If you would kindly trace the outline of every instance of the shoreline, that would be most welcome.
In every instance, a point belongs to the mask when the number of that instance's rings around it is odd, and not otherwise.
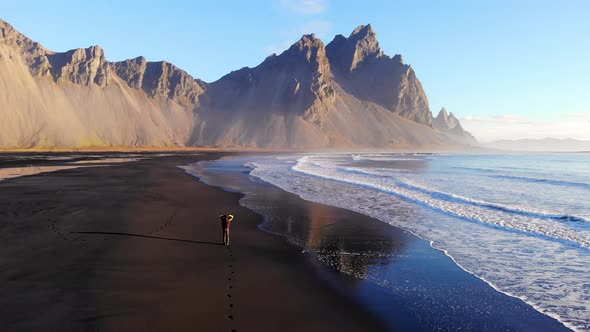
[[[428,241],[433,249],[444,253],[458,267],[465,272],[479,279],[498,292],[502,294],[519,300],[532,308],[538,313],[557,321],[569,330],[580,331],[586,331],[590,326],[586,325],[588,321],[584,319],[585,315],[583,314],[585,307],[583,301],[579,304],[575,302],[580,298],[576,298],[569,304],[561,302],[558,307],[556,303],[548,303],[547,299],[551,297],[548,295],[544,298],[535,297],[535,293],[529,291],[529,293],[516,291],[512,293],[510,288],[506,288],[508,283],[513,278],[499,279],[493,275],[484,274],[485,269],[478,270],[478,266],[471,266],[474,270],[467,268],[457,260],[460,256],[453,256],[444,248],[453,248],[451,245],[450,247],[440,246],[441,242],[445,243],[443,239],[439,237],[437,241],[438,247],[433,244],[429,237],[425,237],[411,230],[416,228],[419,232],[425,229],[418,227],[417,229],[414,224],[410,222],[412,218],[403,222],[394,222],[392,227],[400,227],[420,238]],[[315,195],[316,191],[310,189],[304,185],[299,187],[304,189],[298,189],[297,184],[304,183],[304,181],[313,181],[313,178],[332,180],[342,186],[340,187],[336,186],[332,187],[326,182],[314,182],[314,188],[318,188],[324,186],[328,186],[333,189],[349,192],[352,187],[346,188],[347,181],[342,178],[324,177],[320,175],[310,174],[308,179],[296,175],[298,171],[295,166],[289,166],[289,169],[295,172],[281,171],[288,168],[283,166],[279,167],[274,165],[278,163],[267,162],[270,158],[264,159],[260,158],[260,167],[262,171],[258,172],[258,170],[253,171],[259,176],[263,175],[260,179],[269,178],[271,182],[275,182],[282,188],[286,188],[290,191],[300,195],[305,199],[342,208],[347,208],[346,204],[342,205],[343,200],[333,199],[326,196],[326,192],[317,191],[318,195]],[[352,204],[351,210],[356,211],[365,215],[380,219],[386,224],[390,224],[389,220],[382,217],[363,207],[363,204]],[[537,279],[533,274],[530,284],[530,290],[538,290],[538,285],[543,284],[543,280]],[[585,264],[583,260],[571,261],[572,266],[585,266]],[[572,291],[571,287],[567,292],[559,294],[555,292],[551,293],[559,301],[564,294]],[[579,316],[572,315],[571,309],[576,308],[580,306],[579,311],[583,313]],[[576,251],[580,249],[584,250],[588,248],[576,243],[577,244],[570,247]],[[442,213],[440,218],[434,213],[429,213],[431,220],[442,220]],[[465,257],[465,252],[463,252],[463,263],[467,257],[478,256],[475,254],[469,254]],[[281,176],[285,179],[290,179],[292,175],[297,180],[281,180]],[[343,168],[350,165],[339,160],[345,166],[337,166]],[[564,243],[569,244],[569,242],[563,241],[557,241],[561,244]],[[292,161],[286,163],[299,165],[299,164]],[[439,210],[430,206],[425,205],[435,211]],[[541,236],[540,239],[543,240],[550,237]],[[362,192],[366,195],[373,195],[367,192]],[[544,292],[536,292],[542,296]],[[258,161],[253,161],[253,164],[258,164]],[[514,256],[514,259],[518,259],[519,256]],[[516,277],[521,274],[517,271]],[[490,280],[494,280],[499,283],[497,284]],[[543,252],[538,250],[534,250],[534,252]],[[358,195],[352,197],[361,198]],[[531,292],[534,296],[528,296]],[[363,184],[357,187],[364,187]],[[381,191],[381,189],[376,189],[376,191]],[[392,197],[391,201],[396,201]],[[371,190],[376,188],[369,187]],[[546,269],[547,273],[551,270]],[[275,169],[281,169],[280,172]],[[397,196],[394,192],[393,196]],[[383,202],[382,198],[379,202]],[[409,201],[413,203],[411,198]],[[487,257],[493,259],[495,257]],[[356,161],[356,156],[353,156]],[[548,216],[553,218],[553,215]],[[432,229],[437,229],[436,226]],[[302,173],[307,175],[304,171]],[[543,265],[536,265],[540,267]],[[422,233],[429,234],[428,232]],[[352,184],[358,184],[353,182]],[[472,249],[476,249],[474,246]],[[563,266],[561,264],[557,266]],[[404,228],[405,226],[409,228]]]
[[[438,251],[442,252],[455,264],[461,269],[467,273],[483,281],[497,292],[521,301],[533,308],[533,309],[539,313],[557,321],[561,324],[566,328],[572,331],[578,331],[576,327],[563,320],[563,317],[547,312],[542,308],[534,304],[529,302],[521,297],[506,291],[501,290],[500,288],[490,281],[484,278],[465,268],[459,263],[456,260],[452,255],[450,255],[446,249],[440,249],[433,246],[433,241],[429,241],[431,248]],[[428,241],[413,233],[412,234],[426,241]]]
[[[336,209],[343,209],[351,213],[360,214],[366,219],[371,219],[376,220],[387,227],[411,234],[410,235],[427,243],[430,249],[442,254],[447,259],[462,272],[481,282],[498,294],[508,297],[528,307],[537,314],[547,318],[547,322],[554,321],[558,325],[550,324],[551,329],[564,330],[577,330],[559,318],[545,312],[536,306],[517,296],[503,291],[487,280],[466,269],[457,262],[446,250],[437,248],[433,246],[433,242],[428,240],[409,230],[405,230],[376,219],[361,212],[336,206],[326,205],[331,208]],[[289,195],[296,196],[298,200],[307,200],[294,193],[291,193],[265,181],[260,180],[268,185],[274,187],[278,190],[287,193]],[[262,223],[259,227],[261,230],[270,234],[281,236],[289,239],[289,236],[266,229]],[[230,191],[236,191],[236,188],[228,188],[225,185],[221,186],[206,180],[206,183],[220,187]],[[314,204],[324,205],[326,203],[313,203],[315,201],[306,201]],[[292,244],[301,248],[302,245],[288,241]],[[303,246],[304,253],[308,252],[307,248]],[[241,203],[242,205],[248,207],[248,204]],[[327,268],[323,266],[318,269]],[[526,328],[525,330],[535,330]],[[199,177],[196,173],[194,176]],[[241,172],[246,174],[246,171]]]
[[[283,239],[260,231],[257,226],[262,220],[260,216],[238,204],[241,194],[228,192],[202,183],[175,166],[206,159],[214,159],[227,154],[207,154],[196,156],[173,156],[102,167],[81,168],[9,179],[0,182],[0,234],[2,251],[6,253],[0,272],[0,327],[7,330],[24,331],[46,329],[77,331],[83,329],[114,330],[247,330],[324,331],[334,329],[345,331],[385,330],[380,320],[314,274],[310,265],[300,251]],[[229,249],[221,246],[217,215],[229,210],[237,215],[232,228],[232,245]]]
[[[204,182],[180,167],[185,164],[242,154],[236,153],[205,153],[201,155],[176,155],[107,166],[76,169],[0,181],[0,195],[26,204],[22,207],[7,205],[0,207],[0,214],[22,218],[26,227],[39,227],[40,233],[20,234],[24,243],[35,247],[54,246],[61,255],[29,255],[24,248],[15,248],[15,240],[4,242],[2,248],[14,253],[15,262],[4,262],[8,271],[0,272],[0,279],[8,288],[0,287],[0,312],[10,313],[16,311],[8,303],[18,295],[11,295],[10,285],[31,286],[31,279],[46,274],[33,263],[45,257],[56,272],[46,282],[45,292],[61,279],[86,284],[75,291],[65,291],[66,298],[79,299],[51,303],[46,310],[61,318],[29,318],[38,326],[69,326],[69,330],[78,330],[82,327],[115,330],[123,328],[169,328],[171,323],[175,330],[188,330],[192,328],[326,331],[336,328],[346,331],[367,330],[399,330],[430,331],[437,319],[450,315],[449,307],[452,303],[413,308],[411,302],[429,300],[434,294],[416,292],[426,283],[440,283],[440,291],[457,296],[456,291],[466,288],[469,296],[490,302],[490,308],[499,305],[507,310],[519,300],[499,292],[480,278],[464,270],[443,252],[414,234],[351,210],[308,201],[268,183],[262,191],[277,201],[274,211],[297,220],[291,226],[307,235],[311,242],[329,244],[319,249],[340,251],[338,256],[306,250],[280,232],[273,233],[265,229],[265,216],[242,204],[248,195]],[[456,312],[454,308],[446,330],[456,329],[466,322],[482,326],[531,331],[541,327],[561,331],[551,321],[530,316],[521,322],[506,318],[512,325],[470,317],[472,311]],[[395,262],[392,272],[410,278],[409,288],[392,289],[340,271],[337,267],[347,267],[364,273],[389,262]],[[216,216],[229,210],[237,215],[233,225],[231,250],[218,250]],[[63,190],[85,195],[91,192],[101,198],[90,201],[72,194],[66,199],[47,199]],[[233,278],[233,303],[215,293],[228,290],[225,277]],[[240,182],[241,171],[221,169],[219,176]],[[365,249],[386,253],[383,257],[348,255]],[[165,284],[184,285],[185,289],[166,289]],[[40,202],[33,215],[27,215],[33,202]],[[161,309],[160,303],[171,303],[175,310]],[[270,293],[279,298],[279,304],[264,297]],[[0,327],[7,323],[8,315],[0,315]],[[57,308],[71,306],[72,312],[61,313]],[[230,303],[234,311],[230,320],[226,314]],[[30,299],[32,290],[22,292],[23,299]],[[36,330],[16,325],[9,325],[16,330]],[[55,234],[43,234],[42,227],[48,227]],[[0,222],[0,239],[7,228]],[[78,255],[90,255],[91,259],[77,260]],[[82,277],[73,275],[69,269],[82,272]],[[36,308],[37,302],[24,300],[27,304]],[[283,230],[281,222],[269,225]],[[211,214],[211,220],[201,218],[204,213]],[[196,316],[189,308],[204,312]],[[236,270],[227,271],[228,261]],[[200,266],[208,272],[199,275]],[[431,321],[424,324],[424,313]],[[234,272],[219,279],[219,274]],[[276,316],[269,319],[265,312]]]

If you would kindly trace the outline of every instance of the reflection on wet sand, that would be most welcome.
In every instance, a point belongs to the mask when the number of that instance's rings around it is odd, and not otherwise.
[[[313,205],[308,208],[308,213],[310,220],[310,225],[307,238],[306,245],[309,248],[314,248],[318,246],[321,242],[322,236],[322,231],[323,227],[328,226],[334,224],[335,220],[333,213],[331,213],[331,209],[326,206],[320,205]]]
[[[262,229],[266,231],[284,236],[291,242],[305,250],[313,253],[315,258],[324,265],[342,273],[361,279],[366,279],[368,271],[378,267],[382,267],[395,263],[395,256],[403,254],[405,247],[418,239],[399,229],[387,226],[377,220],[351,211],[303,200],[297,196],[265,183],[253,182],[243,175],[249,170],[242,165],[214,163],[200,174],[206,182],[248,194],[241,202],[266,217]],[[418,215],[418,211],[407,211],[407,214]]]
[[[53,172],[61,170],[73,169],[80,166],[30,166],[28,167],[18,167],[4,168],[0,168],[0,180],[13,178],[23,176],[33,175],[42,173]]]
[[[369,218],[360,218],[355,213],[305,201],[304,207],[309,223],[306,247],[315,253],[321,262],[339,271],[361,279],[367,278],[367,271],[373,266],[382,266],[390,264],[395,256],[401,254],[408,243],[415,240],[397,229],[384,229],[382,224]]]
[[[89,160],[83,160],[72,162],[70,163],[73,164],[96,164],[109,163],[107,164],[114,163],[120,163],[136,161],[141,160],[146,158],[103,158],[105,159]]]
[[[54,154],[0,154],[0,180],[46,173],[72,169],[83,167],[109,166],[111,164],[130,162],[146,159],[149,157],[141,157],[135,154],[131,155],[121,154],[117,155],[105,154],[100,155],[80,154],[82,155],[70,154],[56,153]]]
[[[272,157],[259,163],[260,157],[208,162],[188,166],[184,169],[207,183],[243,193],[241,204],[264,216],[266,221],[260,226],[263,230],[282,235],[290,241],[309,253],[308,257],[326,267],[314,269],[317,275],[345,294],[350,295],[387,322],[392,330],[411,331],[515,331],[561,331],[565,329],[559,322],[537,312],[531,307],[519,300],[497,292],[486,283],[461,269],[442,252],[433,249],[428,242],[388,224],[387,218],[382,221],[347,210],[345,201],[340,201],[344,210],[304,200],[295,194],[284,191],[250,174],[250,168],[243,166],[249,163],[263,169],[267,163],[273,164]],[[315,194],[333,198],[336,202],[345,184],[329,181],[317,181],[294,173],[293,183],[299,185],[308,197]],[[396,213],[387,217],[419,223],[434,216],[418,206],[391,197],[390,201],[381,202]],[[389,164],[400,170],[428,167],[428,163],[413,165],[414,161]],[[357,198],[353,205],[369,204],[374,201],[372,195]],[[378,166],[384,163],[379,160],[359,160],[359,164]],[[285,173],[270,171],[268,178],[280,180]]]

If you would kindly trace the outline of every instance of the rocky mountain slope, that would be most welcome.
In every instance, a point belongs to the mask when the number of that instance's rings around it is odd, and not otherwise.
[[[408,65],[404,64],[401,55],[396,55],[392,58],[384,54],[379,45],[376,34],[370,25],[361,25],[353,31],[348,38],[338,34],[326,47],[331,66],[339,83],[345,90],[359,99],[369,101],[379,105],[403,117],[428,126],[432,126],[432,115],[429,109],[428,100],[420,82],[412,68]]]
[[[58,53],[47,49],[23,35],[0,19],[0,148],[105,147],[156,147],[189,146],[278,148],[353,148],[438,147],[468,143],[454,138],[445,131],[434,128],[426,95],[412,68],[404,63],[398,54],[392,58],[384,54],[370,25],[358,27],[348,38],[339,35],[327,46],[313,35],[306,35],[280,55],[271,55],[255,68],[244,68],[233,72],[212,83],[204,83],[168,62],[149,62],[142,57],[116,62],[107,62],[103,49],[98,46]]]
[[[460,144],[465,144],[475,146],[479,145],[477,141],[468,131],[464,130],[459,121],[452,112],[449,114],[444,107],[439,111],[439,113],[433,121],[433,128],[437,129],[447,135],[450,139],[455,141]]]

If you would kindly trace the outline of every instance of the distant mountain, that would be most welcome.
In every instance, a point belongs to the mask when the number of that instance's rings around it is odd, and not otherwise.
[[[439,113],[433,121],[433,127],[439,130],[444,133],[452,140],[460,144],[465,144],[475,146],[479,144],[475,138],[470,133],[463,129],[459,121],[452,112],[449,115],[444,107],[439,111]]]
[[[482,145],[486,147],[491,148],[509,151],[521,151],[544,152],[577,152],[590,151],[590,141],[570,139],[572,138],[563,139],[549,138],[542,139],[532,139],[510,140],[500,140],[483,144]]]
[[[103,49],[97,46],[60,53],[47,50],[0,19],[0,148],[105,147],[156,147],[189,146],[275,148],[385,148],[413,147],[430,148],[458,146],[475,142],[455,133],[455,129],[439,129],[433,121],[426,95],[413,69],[404,63],[400,54],[390,58],[380,48],[376,34],[370,25],[359,26],[348,38],[338,34],[327,46],[312,34],[306,35],[280,55],[271,55],[256,67],[237,70],[212,83],[205,83],[166,61],[150,62],[142,57],[116,62],[107,62]],[[461,128],[455,118],[454,128]]]

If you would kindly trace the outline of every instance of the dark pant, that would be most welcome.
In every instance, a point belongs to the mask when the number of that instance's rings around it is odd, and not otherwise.
[[[225,225],[222,225],[222,232],[223,244],[225,245],[229,245],[230,233],[230,228]]]

